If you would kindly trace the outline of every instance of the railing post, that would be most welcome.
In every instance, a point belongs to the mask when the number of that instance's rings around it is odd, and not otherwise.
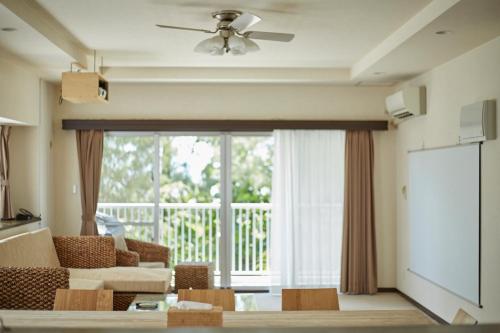
[[[177,210],[178,209],[174,208],[174,232],[174,259],[175,257],[174,261],[176,265],[179,261],[178,241],[178,217]]]
[[[265,236],[264,238],[263,219],[263,208],[262,208],[260,209],[259,210],[259,258],[259,271],[264,271],[263,266],[263,243]]]
[[[220,272],[219,252],[220,248],[220,221],[219,216],[220,216],[218,207],[216,207],[215,210],[216,220],[215,218],[216,230],[216,257],[215,261],[216,265],[216,270]]]
[[[236,209],[235,209],[232,204],[232,232],[231,236],[232,250],[231,258],[232,269],[236,271],[237,270],[236,263],[236,253],[235,249],[236,239]]]
[[[205,236],[206,232],[205,215],[205,210],[203,207],[201,210],[202,214],[201,221],[203,233],[202,234],[202,257],[205,262],[206,260],[206,246],[205,242],[206,238]],[[209,231],[210,232],[211,232],[210,228]],[[209,259],[208,261],[210,261]]]
[[[241,207],[238,211],[238,216],[237,220],[238,224],[238,252],[238,270],[243,271],[243,259],[242,261],[243,253],[243,245],[242,234],[243,230],[242,225],[242,220],[243,216]]]
[[[256,231],[255,224],[255,214],[256,216],[255,208],[253,208],[252,211],[252,225],[251,229],[252,241],[252,271],[256,271],[256,236],[255,229]]]
[[[153,235],[153,241],[158,244],[160,240],[160,225],[159,227],[160,219],[159,207],[160,195],[160,137],[158,133],[155,133],[154,138],[154,148],[155,152],[154,157],[153,176],[154,190],[154,203],[153,220],[154,224],[153,226],[154,230]]]
[[[245,209],[245,224],[244,222],[245,232],[245,270],[248,271],[250,270],[250,259],[249,242],[250,244],[249,235],[249,230],[251,229],[250,225],[249,208]]]

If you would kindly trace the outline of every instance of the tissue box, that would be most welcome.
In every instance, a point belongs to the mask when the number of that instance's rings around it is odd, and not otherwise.
[[[222,327],[223,319],[223,312],[222,307],[215,306],[210,310],[182,310],[175,308],[169,308],[167,315],[167,326],[170,327]]]

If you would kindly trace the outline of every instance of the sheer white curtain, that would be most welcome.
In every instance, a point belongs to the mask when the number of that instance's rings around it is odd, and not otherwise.
[[[270,258],[273,290],[280,287],[305,286],[335,286],[339,285],[340,271],[344,188],[345,131],[327,130],[278,130],[274,132],[275,150],[273,170],[273,178],[271,244]]]

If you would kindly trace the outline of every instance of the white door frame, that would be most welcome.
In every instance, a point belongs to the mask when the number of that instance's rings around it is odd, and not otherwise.
[[[221,287],[226,288],[231,287],[231,260],[232,256],[231,249],[232,225],[231,223],[232,217],[232,211],[231,207],[232,199],[232,189],[231,166],[232,162],[231,145],[232,137],[230,133],[221,133],[221,173],[220,178],[221,192],[220,222],[221,226],[220,227],[221,236],[220,241],[220,258],[219,256],[221,275]]]

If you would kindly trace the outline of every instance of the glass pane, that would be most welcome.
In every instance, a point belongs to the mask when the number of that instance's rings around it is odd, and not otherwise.
[[[185,261],[208,261],[216,263],[217,278],[219,274],[220,208],[220,176],[221,172],[220,143],[220,136],[161,136],[160,143],[161,164],[160,187],[160,230],[162,237],[160,241],[171,249],[173,265]],[[218,285],[219,279],[215,279]]]
[[[145,136],[131,135],[105,135],[99,198],[98,212],[109,216],[98,216],[97,220],[100,233],[119,233],[121,225],[117,225],[116,221],[121,222],[124,228],[127,237],[151,242],[154,238],[154,186],[153,179],[154,157],[154,136],[150,135]]]
[[[268,254],[271,212],[272,163],[274,142],[272,136],[234,136],[232,140],[232,191],[233,195],[232,212],[232,237],[231,241],[232,253],[232,265],[231,280],[232,286],[258,286],[265,287],[269,285],[268,262]]]

